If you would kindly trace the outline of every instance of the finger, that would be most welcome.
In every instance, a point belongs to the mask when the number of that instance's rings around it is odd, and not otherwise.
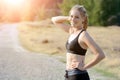
[[[75,68],[77,66],[74,64],[72,64],[72,68]]]

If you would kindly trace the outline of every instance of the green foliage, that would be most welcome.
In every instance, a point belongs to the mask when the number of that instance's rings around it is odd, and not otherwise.
[[[98,20],[97,22],[98,18],[97,20],[98,14],[97,14],[99,10],[98,6],[99,8],[99,1],[95,0],[63,0],[63,2],[64,3],[60,4],[60,8],[63,14],[64,15],[68,15],[71,8],[73,6],[77,4],[81,5],[85,5],[84,6],[86,9],[88,14],[89,20],[89,25],[97,25],[98,23],[97,24]],[[96,4],[96,2],[97,2],[97,3]],[[96,6],[96,7],[95,8],[95,6]]]
[[[109,21],[112,17],[113,19],[113,16],[117,16],[118,16],[120,12],[120,0],[102,0],[101,3],[100,14],[99,21],[100,19],[100,24],[103,25],[109,25],[110,24]],[[115,22],[116,22],[120,23],[119,21],[119,17],[118,19],[115,19],[115,17],[114,18],[113,23],[114,21],[115,20],[117,20]],[[112,22],[111,20],[110,22]],[[115,23],[114,23],[114,24],[115,24]]]
[[[63,0],[63,2],[64,3],[60,4],[60,8],[63,14],[63,15],[67,15],[69,14],[69,10],[70,10],[72,6],[77,4],[84,5],[85,9],[86,8],[88,15],[89,21],[89,25],[105,25],[103,26],[108,25],[120,25],[120,0]]]
[[[61,10],[64,15],[68,15],[70,10],[73,5],[78,4],[82,4],[86,1],[84,0],[63,0],[63,3],[61,4],[60,5]]]

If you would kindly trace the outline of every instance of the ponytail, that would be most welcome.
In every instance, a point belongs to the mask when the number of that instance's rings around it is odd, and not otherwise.
[[[84,22],[83,23],[83,29],[86,30],[88,26],[88,19],[86,15]]]

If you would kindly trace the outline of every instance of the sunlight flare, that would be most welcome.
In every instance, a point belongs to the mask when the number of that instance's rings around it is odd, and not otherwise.
[[[23,4],[24,0],[4,0],[4,2],[8,5],[15,6],[22,5],[22,2]]]

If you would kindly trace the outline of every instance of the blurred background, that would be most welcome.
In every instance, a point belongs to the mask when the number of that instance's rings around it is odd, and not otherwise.
[[[90,1],[86,0],[14,0],[0,0],[0,22],[11,22],[28,21],[40,20],[44,19],[49,18],[52,16],[63,14],[64,15],[68,15],[68,13],[70,9],[73,5],[78,4],[84,5],[87,10],[89,17],[89,25],[101,25],[105,26],[110,25],[120,25],[120,1],[118,0],[88,0]]]
[[[14,22],[25,21],[29,21],[38,20],[45,19],[53,15],[59,14],[61,12],[57,9],[59,9],[58,4],[63,2],[61,1],[63,0],[0,0],[0,21],[3,22]]]
[[[102,62],[94,67],[94,68],[98,73],[102,73],[102,75],[110,77],[115,78],[110,80],[120,80],[120,0],[0,0],[0,24],[4,25],[10,23],[11,24],[17,23],[19,24],[17,28],[18,28],[20,42],[23,47],[28,50],[32,52],[42,53],[47,54],[52,56],[56,56],[56,57],[60,56],[63,57],[58,59],[62,62],[65,63],[65,58],[66,52],[65,45],[64,45],[67,39],[68,35],[68,34],[64,32],[60,29],[53,25],[50,19],[54,16],[63,15],[68,15],[70,9],[73,5],[78,4],[84,5],[87,11],[89,19],[88,29],[87,30],[96,42],[102,48],[105,53],[106,57]],[[86,61],[87,62],[93,58],[94,56],[91,55],[91,50],[88,50],[87,54]],[[0,29],[1,31],[1,26]]]

